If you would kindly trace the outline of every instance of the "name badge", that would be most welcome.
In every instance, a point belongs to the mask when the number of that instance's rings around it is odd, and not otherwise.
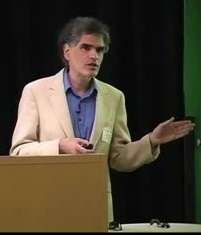
[[[103,128],[102,137],[102,141],[106,143],[110,143],[111,141],[112,135],[112,131],[110,127],[105,127]]]

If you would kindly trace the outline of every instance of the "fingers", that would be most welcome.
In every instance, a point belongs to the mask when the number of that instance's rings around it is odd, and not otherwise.
[[[174,121],[175,119],[176,118],[172,117],[166,121],[161,123],[160,125],[164,127],[166,126],[167,127],[178,129],[184,129],[193,130],[195,126],[195,124],[194,122],[193,124],[191,120],[184,120]]]
[[[192,131],[194,129],[195,125],[195,124],[190,121],[180,121],[172,123],[171,122],[171,127],[169,127],[174,129],[174,132],[187,131]]]
[[[195,125],[195,124],[191,122],[193,121],[189,120],[180,120],[178,121],[174,121],[174,125],[192,125],[190,124]]]
[[[189,130],[185,130],[183,131],[182,131],[176,134],[175,136],[175,140],[183,137],[189,134],[190,131]]]
[[[175,117],[172,117],[168,120],[166,121],[173,122],[175,119]]]
[[[86,153],[90,153],[94,152],[93,147],[93,145],[89,143],[89,141],[84,139],[78,138],[64,138],[60,140],[59,145],[59,153],[64,154],[73,154]]]
[[[83,145],[77,145],[76,152],[79,153],[92,153],[95,151],[92,149],[86,149],[88,148],[81,146]]]
[[[181,138],[189,134],[194,128],[195,124],[193,123],[190,122],[192,121],[180,121],[176,123],[172,123],[173,132],[174,134],[174,138],[177,139]]]
[[[84,139],[79,138],[75,138],[75,139],[79,145],[85,146],[89,145],[89,141]]]
[[[171,118],[161,123],[161,125],[166,125],[174,121],[175,119],[176,118],[172,117]]]
[[[78,146],[77,144],[76,151],[79,153],[90,153],[94,152],[93,147],[93,145],[88,142],[90,141],[83,139],[79,138],[75,138],[75,141],[76,139]]]

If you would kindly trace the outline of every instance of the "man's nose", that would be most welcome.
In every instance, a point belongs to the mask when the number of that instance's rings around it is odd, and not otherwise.
[[[91,48],[90,54],[91,58],[99,59],[98,58],[98,53],[94,47],[92,50]]]

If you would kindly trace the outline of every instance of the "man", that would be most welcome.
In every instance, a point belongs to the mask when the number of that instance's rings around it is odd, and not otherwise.
[[[107,84],[96,79],[98,73],[105,53],[108,51],[110,42],[109,30],[106,25],[96,19],[89,17],[77,17],[66,24],[60,34],[58,40],[58,46],[61,57],[65,67],[55,75],[50,77],[40,79],[25,85],[19,105],[18,118],[13,135],[10,154],[14,156],[27,155],[49,155],[90,153],[95,152],[104,153],[108,156],[110,166],[119,171],[132,171],[143,165],[154,161],[159,155],[159,146],[164,143],[177,139],[186,135],[193,129],[194,124],[189,121],[176,121],[172,118],[160,124],[150,133],[132,143],[127,125],[127,118],[124,95],[121,91]],[[109,213],[108,218],[110,222],[113,218],[110,185],[109,186]]]

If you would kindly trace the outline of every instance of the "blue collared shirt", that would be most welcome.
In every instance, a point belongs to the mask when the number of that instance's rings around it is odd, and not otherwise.
[[[77,92],[74,91],[70,81],[68,73],[64,70],[64,87],[66,94],[68,104],[72,122],[75,137],[81,138],[89,140],[91,135],[92,130],[95,117],[96,101],[96,100],[97,91],[94,79],[90,87],[82,97],[81,97],[75,93]]]

